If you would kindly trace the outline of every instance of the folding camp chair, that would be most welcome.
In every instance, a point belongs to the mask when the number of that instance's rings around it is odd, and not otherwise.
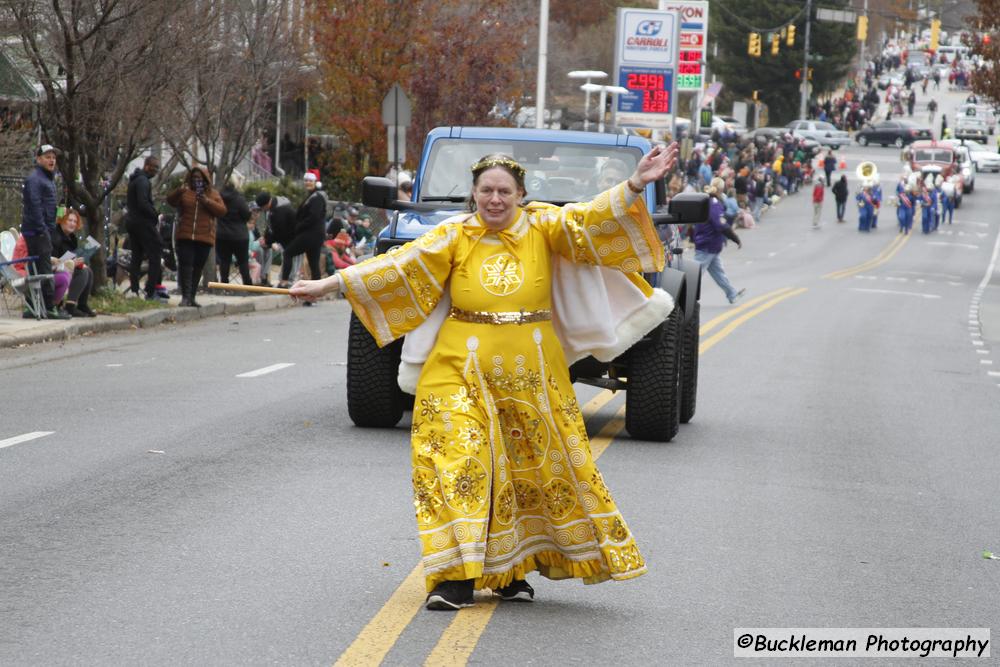
[[[32,256],[9,261],[6,255],[0,250],[0,301],[9,315],[13,314],[7,295],[16,297],[18,305],[37,319],[45,318],[45,309],[41,285],[44,280],[52,281],[55,277],[51,274],[34,274],[34,262],[38,257]],[[26,275],[22,276],[13,266],[23,263],[27,268]]]

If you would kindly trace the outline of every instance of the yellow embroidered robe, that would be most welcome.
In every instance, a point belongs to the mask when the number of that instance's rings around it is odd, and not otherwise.
[[[428,592],[443,580],[476,579],[476,588],[499,588],[535,570],[551,579],[582,578],[586,584],[644,574],[646,565],[593,460],[564,355],[551,321],[516,324],[489,324],[447,318],[418,381],[412,421],[413,489]],[[410,243],[340,272],[353,309],[381,346],[419,326],[448,288],[453,307],[472,312],[502,312],[551,310],[552,252],[574,261],[615,267],[627,273],[663,270],[664,253],[643,201],[621,184],[585,204],[527,206],[506,231],[488,232],[476,215],[444,223]]]

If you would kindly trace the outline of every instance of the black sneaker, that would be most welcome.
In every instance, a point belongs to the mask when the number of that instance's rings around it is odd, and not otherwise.
[[[428,610],[454,611],[466,607],[470,607],[474,605],[473,592],[474,579],[458,581],[445,581],[439,584],[435,588],[427,597],[425,605]]]
[[[91,318],[96,317],[96,313],[86,305],[82,305],[78,304],[76,307],[77,312],[80,313],[81,316]]]
[[[60,308],[56,307],[46,311],[46,316],[48,319],[61,320],[66,320],[71,319],[71,315]]]
[[[533,602],[534,590],[525,580],[514,580],[507,586],[501,588],[496,591],[502,600],[510,601]]]

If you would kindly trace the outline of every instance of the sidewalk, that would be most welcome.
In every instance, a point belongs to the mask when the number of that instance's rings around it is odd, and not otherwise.
[[[201,308],[179,307],[180,297],[172,296],[169,304],[162,308],[121,315],[99,315],[94,318],[75,318],[67,320],[42,320],[0,317],[0,348],[16,347],[44,342],[66,340],[89,334],[137,328],[151,328],[166,323],[186,322],[204,318],[286,308],[296,305],[290,297],[280,295],[228,296],[217,293],[204,293],[197,296]]]

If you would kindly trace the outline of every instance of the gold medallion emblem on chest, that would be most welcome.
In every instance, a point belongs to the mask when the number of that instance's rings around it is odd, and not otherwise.
[[[514,293],[521,287],[524,279],[522,266],[510,253],[502,253],[487,258],[482,264],[480,270],[480,281],[483,288],[492,295],[505,296]]]

